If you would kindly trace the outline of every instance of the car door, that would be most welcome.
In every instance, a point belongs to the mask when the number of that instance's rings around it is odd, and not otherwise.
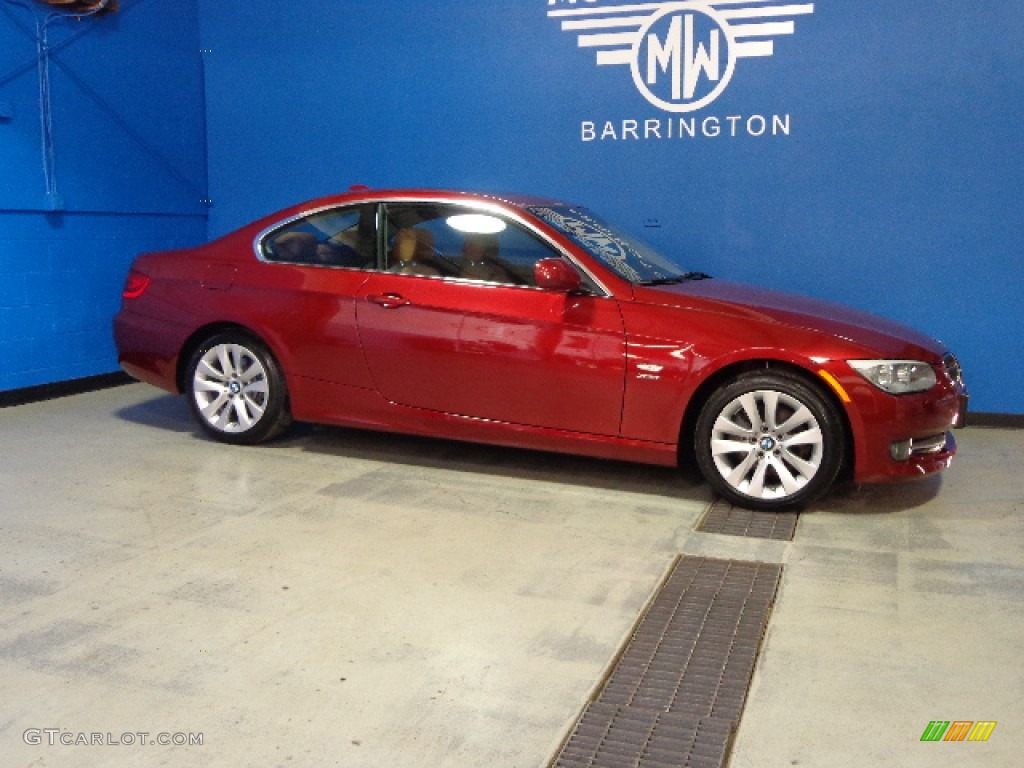
[[[515,424],[605,435],[618,435],[621,417],[625,359],[624,329],[617,301],[610,297],[543,290],[532,286],[532,262],[557,255],[547,243],[512,222],[504,222],[486,274],[469,262],[471,232],[454,231],[448,221],[462,213],[436,204],[431,210],[390,207],[387,217],[390,271],[373,273],[361,289],[355,306],[360,340],[373,382],[382,396],[399,405]],[[417,260],[429,263],[423,272],[410,271],[412,259],[399,263],[396,245],[410,227],[416,229],[419,242],[430,244]]]

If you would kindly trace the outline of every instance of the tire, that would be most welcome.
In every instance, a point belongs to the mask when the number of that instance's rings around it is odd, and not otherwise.
[[[812,385],[795,376],[761,371],[740,375],[711,395],[700,412],[695,431],[695,456],[703,476],[721,496],[736,505],[755,510],[775,511],[800,508],[820,497],[831,487],[844,461],[845,433],[843,422],[835,407]]]
[[[194,415],[202,429],[217,440],[233,444],[254,444],[268,440],[281,433],[291,422],[285,383],[276,360],[262,343],[239,333],[223,333],[209,338],[196,349],[189,362],[187,385],[189,402]]]

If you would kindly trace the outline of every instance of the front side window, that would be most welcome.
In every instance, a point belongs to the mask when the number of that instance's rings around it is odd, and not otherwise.
[[[554,248],[514,222],[492,214],[452,205],[428,203],[388,204],[385,215],[386,269],[397,273],[450,277],[486,282],[527,286],[535,286],[533,269],[538,260],[560,256]]]
[[[295,220],[268,234],[261,241],[260,247],[263,259],[274,262],[363,269],[376,267],[376,204],[365,204],[317,212]]]

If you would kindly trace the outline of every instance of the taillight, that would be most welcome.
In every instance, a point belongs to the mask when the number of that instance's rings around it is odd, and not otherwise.
[[[146,275],[136,272],[130,272],[127,277],[125,285],[122,294],[123,298],[128,299],[134,299],[140,297],[148,287],[150,283],[150,277]]]

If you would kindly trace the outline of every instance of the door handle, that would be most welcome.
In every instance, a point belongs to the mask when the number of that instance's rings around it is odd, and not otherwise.
[[[389,309],[393,309],[405,306],[410,305],[411,301],[396,293],[386,293],[384,294],[378,294],[367,296],[368,300],[385,308]]]

